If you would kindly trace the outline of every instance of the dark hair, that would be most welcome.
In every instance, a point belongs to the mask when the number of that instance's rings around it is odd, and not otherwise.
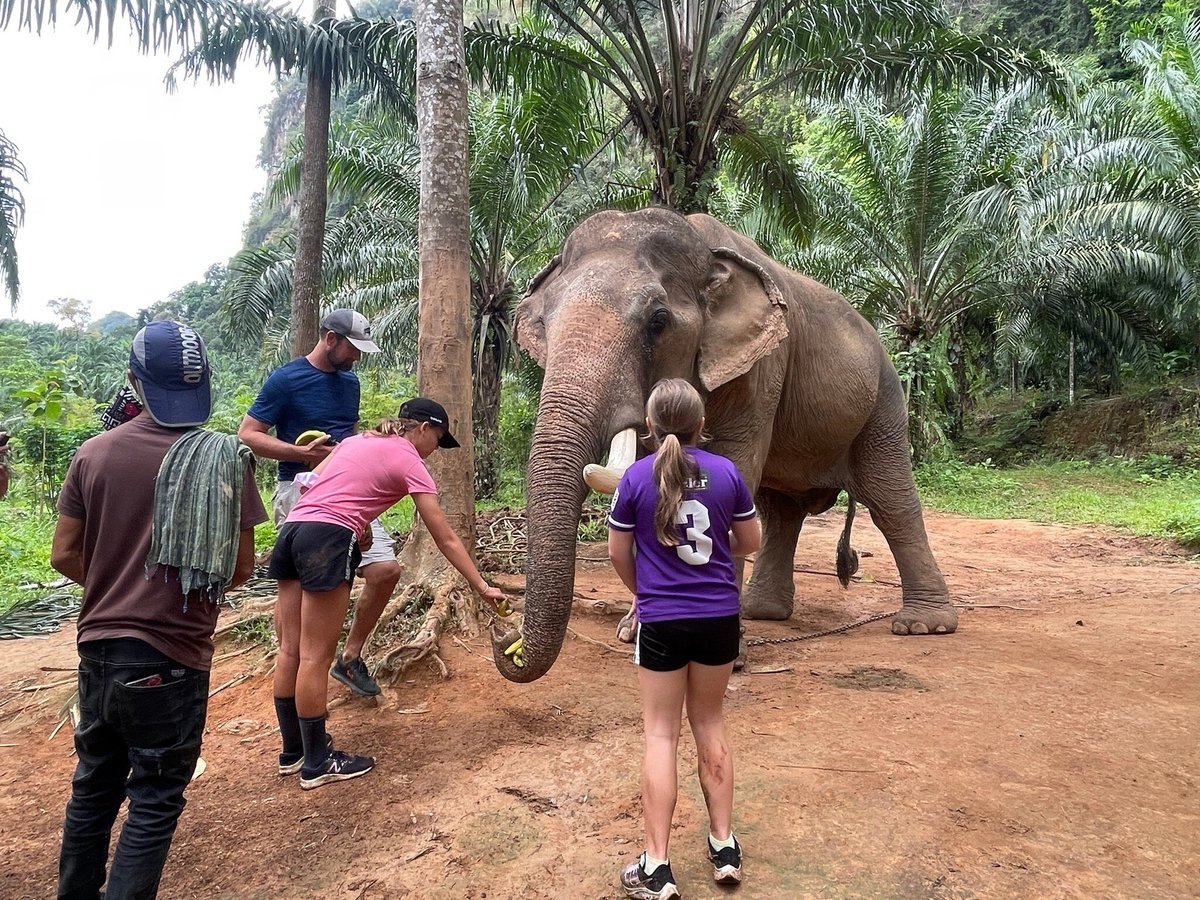
[[[646,410],[652,438],[658,447],[654,460],[653,473],[659,491],[655,512],[655,527],[658,540],[664,546],[678,546],[677,518],[686,483],[699,477],[699,466],[683,446],[695,443],[699,439],[704,413],[703,402],[697,390],[685,380],[676,378],[659,381],[651,391]]]

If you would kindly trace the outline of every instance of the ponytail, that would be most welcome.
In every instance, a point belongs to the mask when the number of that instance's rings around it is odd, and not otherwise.
[[[699,477],[698,463],[684,449],[677,434],[672,433],[664,436],[654,459],[653,473],[658,489],[657,501],[655,511],[655,530],[659,543],[667,547],[676,547],[679,543],[677,520],[685,486]]]
[[[411,419],[387,418],[381,421],[373,428],[369,430],[367,434],[378,436],[402,436],[414,428],[419,426],[419,422]]]

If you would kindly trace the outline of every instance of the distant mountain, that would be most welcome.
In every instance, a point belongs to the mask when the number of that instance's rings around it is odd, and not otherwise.
[[[134,317],[124,312],[114,311],[105,315],[91,324],[91,328],[103,335],[109,335],[115,331],[128,328],[134,325],[136,321]]]

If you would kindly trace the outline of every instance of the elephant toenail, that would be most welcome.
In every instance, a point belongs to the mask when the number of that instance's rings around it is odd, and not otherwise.
[[[942,625],[938,625],[935,630],[935,633],[943,634],[947,632],[946,626]]]
[[[929,634],[928,626],[920,622],[915,622],[910,627],[910,634]]]
[[[892,633],[898,635],[907,635],[909,632],[907,627],[904,623],[897,621],[893,621],[892,626]]]

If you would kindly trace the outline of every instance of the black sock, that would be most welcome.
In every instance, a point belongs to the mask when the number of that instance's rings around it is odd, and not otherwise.
[[[320,766],[328,756],[328,750],[325,725],[326,714],[313,717],[298,717],[299,726],[302,737],[304,749],[304,768],[314,769]]]
[[[291,756],[303,754],[303,745],[299,721],[294,696],[292,697],[274,697],[274,703],[282,741],[282,753]]]

